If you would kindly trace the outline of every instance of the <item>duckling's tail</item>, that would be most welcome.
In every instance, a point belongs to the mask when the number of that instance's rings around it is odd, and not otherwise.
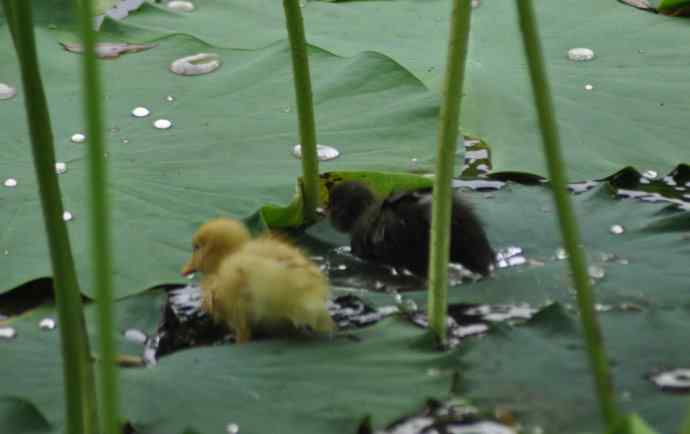
[[[317,333],[321,333],[325,334],[335,332],[336,326],[331,318],[326,308],[323,300],[304,300],[299,310],[301,312],[296,312],[292,317],[293,324],[297,327],[308,327]]]
[[[334,322],[326,310],[321,310],[317,315],[312,326],[314,330],[319,333],[331,333],[335,331],[336,327]]]

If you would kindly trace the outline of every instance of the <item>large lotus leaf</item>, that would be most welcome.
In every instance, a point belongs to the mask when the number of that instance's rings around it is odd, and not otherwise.
[[[555,299],[560,304],[547,309],[524,327],[499,326],[483,338],[470,338],[457,350],[444,355],[422,351],[417,338],[419,332],[393,318],[356,333],[363,341],[265,341],[240,347],[226,346],[189,350],[164,358],[157,367],[122,371],[125,413],[143,433],[178,432],[189,426],[210,433],[233,421],[249,432],[275,431],[277,425],[307,433],[352,432],[363,414],[374,413],[377,427],[396,418],[427,397],[443,398],[450,387],[450,374],[457,369],[462,373],[461,393],[484,408],[505,408],[528,426],[542,426],[545,432],[601,432],[599,416],[565,261],[555,258],[560,245],[550,193],[545,186],[525,187],[513,183],[497,192],[462,192],[486,220],[488,233],[496,248],[519,245],[531,263],[497,270],[495,277],[451,287],[450,301],[501,304],[527,302],[535,308]],[[664,205],[612,197],[608,184],[572,197],[582,225],[584,246],[606,274],[593,285],[603,311],[601,318],[621,404],[640,415],[660,432],[671,432],[681,422],[687,399],[659,391],[645,376],[656,369],[687,367],[686,341],[688,326],[687,296],[690,214]],[[19,331],[16,340],[5,341],[0,352],[0,372],[12,372],[1,393],[32,402],[51,424],[61,426],[61,410],[54,405],[61,395],[56,334],[38,330],[38,319],[48,314],[44,309],[10,322]],[[334,233],[325,222],[308,229],[301,242],[329,261],[332,283],[349,282],[351,289],[377,305],[392,304],[392,295],[366,290],[377,276],[352,265],[343,276],[339,266],[344,257],[331,251],[345,243],[347,238]],[[153,294],[128,298],[118,303],[122,316],[118,330],[135,327],[152,333],[161,298]],[[424,291],[405,292],[402,297],[423,301]],[[616,236],[609,231],[613,224],[623,225],[624,233]],[[138,348],[129,342],[122,350],[132,354]],[[365,178],[375,183],[376,175]]]
[[[688,46],[684,43],[690,30],[685,21],[641,11],[612,0],[573,0],[557,2],[542,0],[535,3],[566,159],[571,175],[578,179],[607,176],[626,164],[666,171],[676,164],[688,161],[686,141],[690,131],[685,114],[687,88]],[[545,173],[540,139],[514,3],[510,1],[483,1],[473,14],[468,71],[461,122],[462,128],[485,139],[492,146],[494,169]],[[340,55],[349,56],[364,51],[374,50],[386,54],[407,68],[430,88],[438,88],[444,68],[448,27],[449,1],[375,1],[342,3],[308,2],[303,9],[308,42]],[[213,45],[252,48],[260,47],[285,37],[282,9],[270,0],[251,1],[207,1],[193,14],[177,14],[149,5],[126,22],[144,41],[165,34],[183,32],[191,34]],[[567,50],[576,47],[592,48],[596,57],[590,62],[568,61]],[[592,90],[585,90],[585,84],[591,84]]]
[[[475,341],[463,348],[458,365],[463,368],[464,387],[461,392],[483,407],[499,407],[510,412],[530,427],[541,426],[545,432],[574,433],[594,433],[603,431],[597,402],[581,334],[577,332],[577,317],[565,314],[561,309],[553,308],[541,314],[526,326],[517,327],[509,333],[499,334]],[[645,377],[657,369],[687,367],[687,337],[690,332],[688,310],[682,307],[662,309],[654,307],[644,312],[608,312],[600,316],[616,391],[616,400],[623,410],[638,412],[657,432],[677,432],[687,410],[687,397],[662,391]]]
[[[110,176],[108,191],[112,194],[116,296],[120,297],[160,283],[178,281],[178,269],[187,254],[192,233],[200,223],[219,214],[245,218],[267,203],[286,204],[293,196],[301,165],[291,152],[298,138],[289,47],[285,41],[257,51],[213,49],[223,60],[222,68],[210,74],[196,77],[177,76],[166,69],[175,58],[210,50],[207,46],[187,36],[177,36],[157,41],[157,48],[101,62],[106,88],[107,135]],[[405,170],[411,158],[433,155],[438,105],[435,97],[404,69],[378,53],[364,53],[345,60],[316,49],[310,49],[319,142],[335,146],[342,154],[337,160],[323,163],[321,168]],[[0,250],[3,254],[0,293],[31,279],[49,275],[50,271],[20,88],[17,98],[0,102],[2,157],[0,161],[0,178],[16,178],[17,188],[0,187]],[[67,172],[59,176],[66,209],[74,216],[68,224],[84,294],[92,295],[87,231],[86,146],[70,142],[70,137],[84,128],[80,104],[80,56],[62,50],[50,30],[36,29],[43,75],[50,105],[58,160],[67,163]],[[18,85],[19,76],[9,33],[0,31],[1,81]],[[136,118],[129,114],[136,106],[145,106],[153,112],[149,118]],[[154,129],[152,121],[162,117],[174,122],[170,130]],[[169,94],[175,101],[165,101]]]
[[[425,331],[399,320],[389,319],[373,327],[332,339],[270,340],[240,346],[224,345],[183,351],[164,358],[155,367],[121,369],[123,414],[136,428],[138,433],[179,433],[190,426],[202,433],[223,432],[228,423],[238,423],[242,432],[250,433],[291,431],[309,433],[352,433],[365,415],[373,413],[378,425],[414,408],[427,396],[447,396],[450,387],[451,361],[447,354],[425,349],[419,343]],[[12,373],[11,377],[4,377],[0,400],[5,396],[27,398],[58,432],[63,423],[61,364],[58,333],[39,330],[39,319],[55,313],[51,308],[42,308],[9,323],[17,330],[17,338],[3,343],[0,361],[0,372]],[[161,298],[156,294],[143,293],[117,303],[120,331],[133,327],[150,333],[154,331]],[[13,432],[20,432],[30,421],[17,417],[15,412],[0,413],[0,422]],[[93,330],[95,325],[95,309],[88,307],[87,323]],[[125,350],[131,354],[134,346],[129,342]],[[429,375],[428,370],[444,372]]]

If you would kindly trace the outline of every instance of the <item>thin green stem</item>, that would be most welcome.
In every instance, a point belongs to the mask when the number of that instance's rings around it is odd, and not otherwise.
[[[283,0],[286,17],[287,27],[291,49],[299,124],[302,160],[303,180],[302,190],[303,194],[303,205],[304,217],[306,221],[313,221],[316,217],[316,211],[319,195],[319,174],[316,144],[316,136],[311,83],[303,21],[299,0]]]
[[[554,111],[540,44],[534,12],[531,0],[517,0],[519,19],[524,44],[528,57],[529,69],[539,120],[550,179],[558,214],[561,232],[569,258],[570,266],[577,292],[577,299],[583,325],[591,367],[594,375],[596,393],[599,399],[600,409],[604,421],[610,428],[617,417],[618,412],[614,396],[614,392],[601,332],[594,306],[594,296],[589,282],[584,251],[580,246],[579,232],[567,189],[567,178],[561,155],[558,129],[554,116]]]
[[[447,339],[446,332],[448,269],[450,238],[449,234],[452,204],[452,180],[455,157],[461,101],[470,26],[471,0],[454,0],[451,14],[450,33],[440,115],[437,150],[437,160],[433,191],[431,236],[430,241],[429,291],[428,314],[431,328],[435,333],[440,344],[444,345]]]
[[[91,253],[99,317],[99,346],[100,358],[98,362],[100,386],[99,409],[101,434],[121,434],[120,418],[118,373],[116,363],[117,351],[113,334],[115,329],[113,304],[109,199],[106,188],[107,176],[107,169],[104,140],[101,78],[95,53],[95,38],[92,19],[93,13],[92,0],[74,0],[74,8],[80,20],[80,31],[83,47],[83,103],[88,141],[90,214]]]
[[[94,380],[79,288],[66,226],[63,220],[63,207],[55,170],[55,155],[48,108],[40,74],[35,42],[30,1],[2,0],[14,39],[16,49],[19,60],[34,163],[39,185],[39,189],[53,272],[53,278],[58,311],[63,357],[63,370],[65,382],[66,432],[78,434],[96,433],[96,405]]]

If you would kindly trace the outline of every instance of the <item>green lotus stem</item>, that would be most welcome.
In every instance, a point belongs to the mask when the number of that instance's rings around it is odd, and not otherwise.
[[[100,383],[99,398],[100,432],[104,434],[121,434],[118,374],[116,363],[117,351],[113,334],[116,329],[114,318],[113,300],[109,198],[106,188],[107,176],[107,166],[105,156],[101,78],[95,53],[95,38],[93,28],[93,13],[92,0],[74,0],[74,8],[80,20],[79,29],[83,46],[83,103],[88,141],[90,216],[91,254],[97,300],[99,331],[99,350],[101,357],[97,363]]]
[[[565,247],[569,255],[569,262],[577,293],[577,299],[583,325],[590,363],[594,375],[596,392],[599,402],[601,414],[609,429],[616,419],[618,412],[601,332],[594,306],[594,298],[587,271],[585,255],[580,245],[579,232],[567,189],[567,177],[560,150],[559,135],[549,88],[532,4],[531,0],[517,0],[520,27],[528,58],[529,69],[539,121],[547,164],[559,220],[560,227]]]
[[[2,0],[14,40],[20,65],[29,130],[46,232],[49,244],[62,345],[66,411],[66,433],[90,434],[97,432],[95,387],[88,340],[82,308],[81,297],[66,226],[63,220],[63,207],[55,169],[55,155],[48,107],[41,79],[35,44],[31,7],[32,2],[17,0]]]
[[[319,174],[316,144],[316,135],[310,75],[302,15],[298,0],[283,0],[286,17],[287,28],[291,49],[295,88],[299,122],[302,160],[303,182],[302,186],[304,219],[308,222],[316,219],[316,209],[319,197]]]
[[[442,101],[438,136],[436,173],[434,178],[430,246],[429,286],[428,315],[431,328],[441,345],[445,345],[447,338],[446,321],[447,307],[448,266],[450,243],[450,226],[452,203],[452,179],[458,133],[458,126],[470,26],[471,0],[454,0],[451,14],[450,33],[444,82],[442,90]]]

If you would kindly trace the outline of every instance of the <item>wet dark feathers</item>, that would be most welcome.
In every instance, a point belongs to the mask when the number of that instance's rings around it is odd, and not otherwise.
[[[428,271],[429,235],[431,216],[431,189],[426,189],[409,192],[393,193],[381,201],[376,201],[371,194],[367,205],[363,207],[362,197],[366,196],[362,189],[368,191],[364,185],[349,182],[340,189],[334,188],[336,195],[331,202],[331,218],[336,228],[351,233],[351,248],[353,254],[364,259],[397,267],[403,267],[419,275],[426,275]],[[450,258],[452,262],[458,262],[475,273],[488,274],[496,258],[479,219],[470,206],[455,195],[453,199],[451,230]],[[340,200],[351,195],[355,201]],[[352,219],[347,222],[337,221],[344,218]]]

